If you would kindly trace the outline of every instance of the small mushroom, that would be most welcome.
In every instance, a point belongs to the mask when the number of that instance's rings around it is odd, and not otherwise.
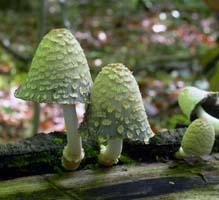
[[[190,157],[199,157],[210,154],[212,150],[215,138],[215,133],[214,128],[207,120],[199,118],[199,119],[194,120],[189,126],[186,131],[183,137],[181,144],[181,146],[178,152],[176,152],[175,157],[179,159]]]
[[[109,64],[103,68],[96,78],[90,94],[90,103],[83,123],[81,127],[81,131],[93,137],[97,137],[107,142],[107,146],[101,145],[101,150],[98,159],[101,164],[108,166],[110,166],[117,163],[121,153],[122,152],[123,138],[127,138],[135,140],[141,140],[148,143],[150,137],[154,135],[149,125],[139,89],[139,88],[135,79],[131,72],[123,64],[117,63],[115,64]]]
[[[83,51],[80,45],[74,36],[66,29],[54,29],[44,36],[37,49],[32,61],[30,70],[26,81],[15,91],[15,97],[36,102],[56,103],[62,105],[67,132],[67,144],[64,149],[63,154],[62,163],[65,168],[72,170],[76,169],[79,165],[84,156],[84,151],[83,151],[81,138],[77,132],[77,127],[78,125],[75,104],[79,102],[83,103],[87,102],[90,89],[92,85],[92,81],[87,61]]]
[[[205,106],[207,102],[211,102],[210,106],[218,109],[218,105],[219,97],[217,92],[209,92],[193,87],[189,86],[187,87],[186,87],[180,92],[178,100],[179,105],[185,115],[192,121],[196,119],[197,118],[203,118],[207,120],[212,124],[215,129],[216,133],[219,133],[219,116],[214,116],[207,110],[206,106]],[[214,102],[211,101],[213,98]]]

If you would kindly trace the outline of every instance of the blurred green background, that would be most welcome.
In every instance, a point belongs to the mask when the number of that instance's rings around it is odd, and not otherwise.
[[[79,41],[86,54],[91,71],[93,79],[105,64],[116,62],[122,62],[132,71],[138,81],[151,126],[155,132],[165,129],[170,129],[187,125],[188,121],[182,114],[177,103],[177,99],[180,89],[188,84],[204,89],[219,90],[218,78],[219,74],[219,50],[218,45],[219,23],[217,6],[210,6],[209,1],[185,0],[128,0],[107,0],[40,0],[36,1],[18,0],[0,0],[0,7],[0,126],[0,143],[4,143],[28,136],[31,128],[31,121],[33,113],[33,103],[16,99],[13,95],[14,90],[24,81],[30,66],[32,57],[41,37],[51,29],[64,27],[69,28]],[[47,104],[41,104],[39,132],[63,131],[65,128],[62,113],[57,105]],[[83,117],[84,107],[78,104],[77,110],[80,124]],[[219,5],[219,0],[214,1]]]

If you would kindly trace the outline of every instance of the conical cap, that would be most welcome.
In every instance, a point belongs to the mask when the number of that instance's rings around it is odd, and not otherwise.
[[[182,148],[186,155],[191,156],[201,156],[205,155],[210,154],[213,147],[214,142],[215,138],[215,132],[213,127],[207,120],[200,118],[195,120],[190,124],[185,133],[182,140]]]
[[[144,107],[138,85],[134,77],[130,71],[123,64],[118,63],[105,66],[96,78],[93,86],[91,90],[90,101],[89,107],[87,111],[85,119],[81,129],[83,134],[84,131],[88,133],[91,137],[95,136],[104,138],[105,139],[113,138],[117,137],[126,138],[137,140],[142,140],[146,143],[148,142],[149,138],[153,136],[153,133],[150,127]]]
[[[31,64],[31,67],[26,80],[15,92],[15,96],[22,99],[27,100],[38,102],[48,102],[50,103],[55,102],[61,104],[74,104],[78,102],[83,103],[87,101],[89,93],[92,83],[92,81],[87,61],[83,51],[79,43],[73,35],[66,29],[54,29],[49,32],[43,39],[40,43],[37,49]]]

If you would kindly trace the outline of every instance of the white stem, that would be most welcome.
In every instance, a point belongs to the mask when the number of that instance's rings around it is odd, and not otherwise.
[[[214,117],[209,114],[200,106],[198,106],[197,109],[197,115],[199,118],[203,118],[210,122],[213,126],[216,132],[219,132],[219,119]]]
[[[123,140],[124,139],[120,138],[109,139],[107,146],[105,146],[101,145],[101,151],[99,157],[99,162],[102,164],[109,166],[117,163],[122,151],[123,144]]]
[[[78,130],[78,123],[76,109],[75,105],[62,105],[64,118],[67,132],[67,145],[64,150],[64,153],[63,153],[67,160],[76,162],[84,158],[84,154],[82,146],[82,141],[81,137],[78,133],[77,128]]]

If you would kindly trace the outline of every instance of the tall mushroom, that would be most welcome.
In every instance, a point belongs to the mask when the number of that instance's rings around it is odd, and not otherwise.
[[[118,63],[114,64],[109,64],[103,68],[96,78],[93,86],[91,90],[89,107],[86,113],[85,119],[81,127],[81,132],[89,134],[92,137],[97,137],[107,141],[107,146],[101,145],[101,151],[99,157],[99,162],[104,165],[109,166],[117,163],[122,151],[123,138],[127,138],[135,140],[141,140],[147,143],[154,134],[152,131],[148,122],[141,96],[137,83],[131,72],[123,64]]]
[[[192,121],[196,119],[197,118],[203,118],[209,121],[213,126],[214,127],[217,134],[219,133],[219,117],[218,112],[216,112],[218,116],[214,116],[209,112],[208,111],[205,105],[210,101],[211,107],[215,107],[212,109],[219,109],[219,93],[215,92],[209,92],[202,90],[199,89],[195,87],[188,86],[188,87],[183,88],[179,95],[178,102],[180,107],[185,115]]]
[[[210,154],[213,147],[214,142],[215,138],[215,132],[213,127],[206,119],[202,119],[200,118],[195,120],[189,125],[183,137],[180,149],[176,152],[175,157],[179,159],[185,158],[188,157],[199,157]]]
[[[84,156],[81,138],[77,132],[77,127],[78,125],[75,104],[79,102],[86,103],[88,98],[89,92],[92,85],[92,81],[87,61],[82,48],[74,36],[66,29],[54,29],[44,36],[37,49],[32,61],[30,70],[26,81],[15,91],[15,97],[40,103],[44,102],[49,103],[56,103],[62,105],[67,132],[67,144],[64,149],[63,154],[62,163],[65,168],[72,170],[76,169],[79,165]]]

